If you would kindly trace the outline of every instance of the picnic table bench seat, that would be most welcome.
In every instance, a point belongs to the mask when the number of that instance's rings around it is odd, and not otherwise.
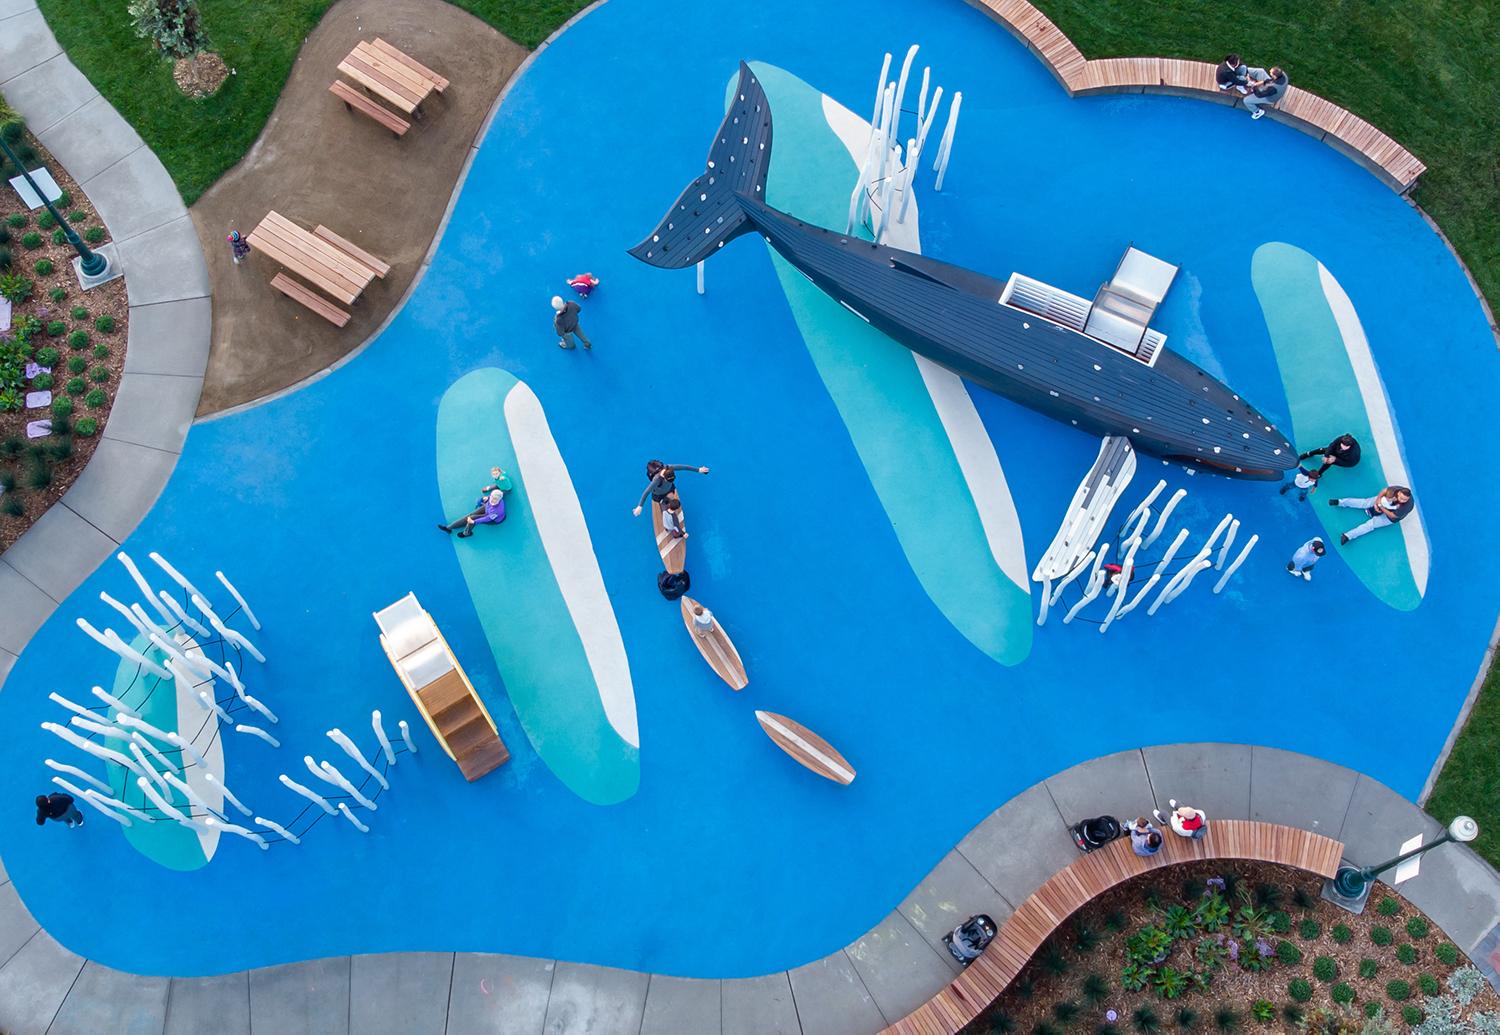
[[[282,272],[278,272],[271,280],[271,287],[306,307],[340,328],[346,325],[350,318],[350,313],[333,304]]]
[[[370,118],[388,130],[398,139],[410,129],[411,123],[387,109],[366,95],[358,91],[342,80],[336,79],[329,85],[329,90],[345,104],[346,109],[358,112]]]

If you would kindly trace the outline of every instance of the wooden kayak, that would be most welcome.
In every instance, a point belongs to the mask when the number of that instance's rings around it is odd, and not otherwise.
[[[699,603],[685,595],[680,600],[683,620],[696,646],[715,673],[737,692],[749,684],[744,665],[734,645],[715,616],[714,628],[708,634],[700,634],[694,627],[693,612]]]
[[[841,754],[819,736],[784,715],[756,710],[755,715],[764,731],[778,746],[795,760],[815,773],[843,785],[849,785],[855,777],[855,770]]]
[[[661,506],[654,499],[651,505],[656,542],[665,570],[670,573],[679,573],[684,570],[686,546],[686,539],[674,537],[663,528]]]

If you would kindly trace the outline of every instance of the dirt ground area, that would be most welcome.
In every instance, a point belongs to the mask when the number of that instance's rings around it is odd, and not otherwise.
[[[411,282],[431,242],[476,133],[499,92],[529,52],[474,17],[440,0],[339,0],[308,37],[267,126],[249,154],[190,209],[207,259],[213,286],[213,345],[198,413],[203,416],[273,393],[325,368],[361,344],[391,311]],[[225,236],[233,228],[247,234],[272,209],[310,230],[320,223],[392,265],[388,276],[374,281],[352,308],[352,319],[341,330],[269,286],[280,265],[255,253],[236,268]],[[338,75],[337,65],[359,41],[381,37],[450,80],[450,88],[425,102],[424,114],[400,140],[365,116],[349,112],[327,88]]]

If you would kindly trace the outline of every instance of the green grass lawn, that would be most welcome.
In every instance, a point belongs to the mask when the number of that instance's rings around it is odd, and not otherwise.
[[[182,95],[171,79],[171,62],[155,54],[148,42],[135,36],[124,0],[40,0],[41,11],[70,58],[134,127],[162,161],[189,205],[249,150],[270,115],[302,43],[333,0],[199,0],[203,19],[213,47],[236,73],[214,97],[195,101]],[[584,4],[573,0],[459,0],[459,4],[516,41],[533,48]]]
[[[1500,667],[1490,672],[1465,728],[1461,733],[1426,805],[1427,811],[1445,825],[1456,815],[1469,815],[1478,822],[1481,834],[1473,847],[1493,865],[1500,869]]]

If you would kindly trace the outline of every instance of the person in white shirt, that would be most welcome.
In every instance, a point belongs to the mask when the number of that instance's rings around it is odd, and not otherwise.
[[[701,605],[696,605],[693,610],[692,624],[695,635],[702,636],[707,636],[716,628],[716,622],[711,612]]]

